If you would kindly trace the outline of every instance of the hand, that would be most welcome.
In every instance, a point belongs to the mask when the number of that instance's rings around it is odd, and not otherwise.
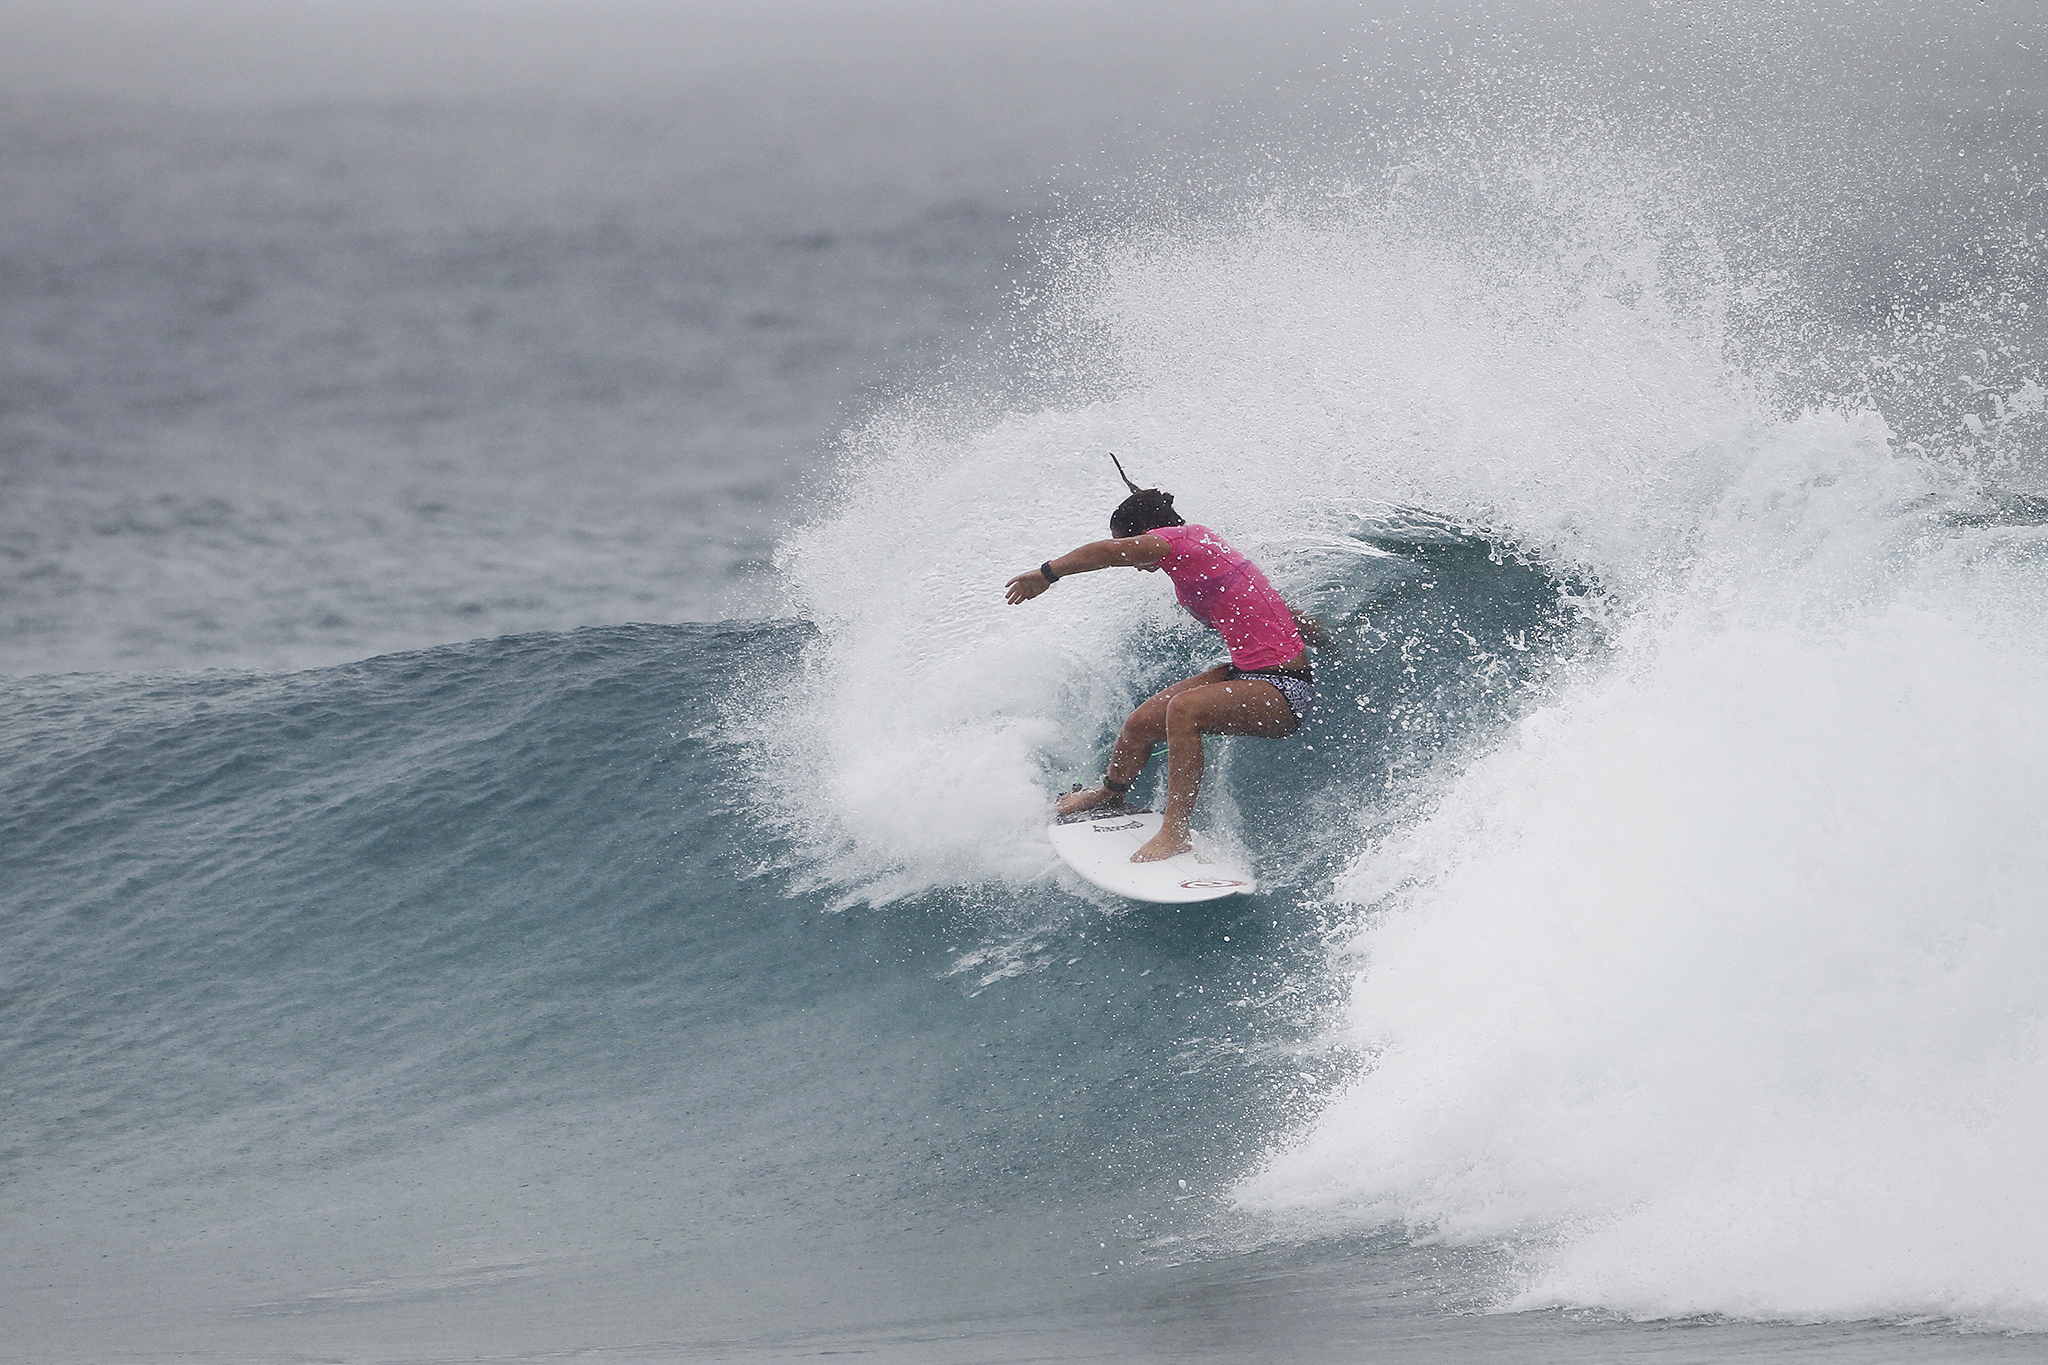
[[[1039,571],[1034,569],[1013,577],[1006,585],[1006,600],[1011,605],[1021,604],[1043,593],[1051,586]]]

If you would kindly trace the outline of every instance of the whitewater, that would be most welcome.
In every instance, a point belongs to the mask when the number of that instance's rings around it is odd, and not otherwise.
[[[1418,709],[1385,674],[1408,651],[1455,631],[1463,676],[1452,736],[1365,736],[1354,715],[1317,721],[1303,748],[1366,743],[1414,770],[1291,795],[1326,821],[1335,961],[1354,980],[1327,1042],[1370,1063],[1234,1190],[1241,1206],[1310,1228],[1400,1226],[1432,1239],[1511,1245],[1522,1257],[1515,1306],[1595,1304],[1634,1314],[2041,1322],[2041,1032],[2044,688],[2042,534],[2032,515],[1992,516],[1971,472],[1903,451],[1878,410],[1852,401],[1783,413],[1726,357],[1711,299],[1671,300],[1649,278],[1629,307],[1573,277],[1591,255],[1662,266],[1656,246],[1624,238],[1476,271],[1397,207],[1355,221],[1267,220],[1120,256],[1087,301],[1122,392],[1081,409],[1014,421],[938,448],[896,431],[844,512],[784,550],[824,636],[804,697],[826,723],[793,739],[795,755],[833,754],[834,788],[808,791],[805,761],[790,759],[788,802],[837,838],[809,855],[871,897],[974,875],[1045,876],[1030,824],[1076,707],[1095,711],[1098,741],[1126,704],[1127,639],[1177,634],[1160,596],[1088,582],[1086,606],[996,618],[969,594],[977,562],[1016,563],[1092,532],[1070,509],[1102,480],[1090,452],[1115,444],[1133,462],[1170,463],[1182,505],[1250,509],[1225,523],[1307,601],[1361,577],[1353,545],[1394,544],[1384,506],[1429,508],[1555,576],[1557,628],[1541,669],[1502,665],[1528,636],[1437,618],[1393,639],[1380,597],[1349,613],[1372,681],[1358,696]],[[929,567],[899,586],[852,582],[839,571],[879,534]],[[892,657],[934,684],[888,704],[863,685]],[[898,825],[924,799],[985,818],[936,835]],[[952,509],[1001,488],[1002,523],[959,522]],[[2039,398],[2025,388],[2007,410],[2032,420]]]
[[[310,107],[250,146],[234,116],[23,104],[0,170],[47,193],[10,209],[0,751],[2,1360],[785,1361],[847,1351],[898,1361],[2036,1360],[2048,1328],[2048,475],[2040,80],[2024,75],[2039,21],[1998,12],[1937,41],[1897,14],[1883,39],[1819,4],[1764,23],[1715,7],[1643,20],[1633,58],[1572,44],[1566,22],[1504,9],[1484,34],[1393,15],[1306,42],[1323,64],[1264,105],[1004,215],[973,151],[995,123],[932,121],[954,177],[917,182],[820,115],[802,197],[745,157],[725,164],[650,114]],[[1291,741],[1215,741],[1197,824],[1255,862],[1261,894],[1173,910],[1118,902],[1066,873],[1042,835],[1047,794],[1095,775],[1126,712],[1219,653],[1152,575],[1090,573],[1013,610],[1006,578],[1101,534],[1121,490],[1109,451],[1332,626],[1312,718]],[[112,193],[155,146],[197,173],[151,212]],[[904,367],[852,400],[840,363],[864,336]],[[1925,60],[1924,109],[1886,124],[1895,74]],[[686,110],[741,146],[757,107]],[[574,170],[523,177],[538,143]]]

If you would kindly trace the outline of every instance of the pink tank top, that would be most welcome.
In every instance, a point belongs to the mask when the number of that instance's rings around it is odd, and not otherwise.
[[[1256,565],[1209,529],[1195,524],[1155,528],[1147,533],[1168,542],[1171,551],[1158,563],[1173,581],[1179,602],[1199,621],[1221,634],[1235,666],[1241,669],[1270,669],[1287,663],[1303,651],[1304,644],[1288,606]]]

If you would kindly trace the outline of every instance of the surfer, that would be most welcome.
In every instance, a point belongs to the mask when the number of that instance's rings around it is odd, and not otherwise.
[[[1294,734],[1311,709],[1314,682],[1303,634],[1322,644],[1320,625],[1293,612],[1254,563],[1206,527],[1188,524],[1173,508],[1173,495],[1158,489],[1139,489],[1111,456],[1131,493],[1110,515],[1111,539],[1086,544],[1007,581],[1005,598],[1012,606],[1031,600],[1070,574],[1120,566],[1167,572],[1183,608],[1223,637],[1231,661],[1174,683],[1142,703],[1123,724],[1100,786],[1061,797],[1059,814],[1121,803],[1162,738],[1168,746],[1168,792],[1159,833],[1131,856],[1134,862],[1160,861],[1190,849],[1189,824],[1203,772],[1203,735],[1220,734],[1283,738]]]

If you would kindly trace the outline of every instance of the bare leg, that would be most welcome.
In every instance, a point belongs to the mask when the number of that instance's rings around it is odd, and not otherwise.
[[[1190,689],[1214,684],[1228,676],[1228,667],[1217,667],[1168,686],[1140,705],[1126,720],[1113,747],[1106,777],[1128,787],[1141,775],[1155,747],[1168,736],[1168,710],[1174,698]],[[1121,794],[1100,786],[1060,797],[1056,808],[1059,815],[1116,803]]]
[[[1131,857],[1134,862],[1159,861],[1190,849],[1189,826],[1204,767],[1203,736],[1209,734],[1240,734],[1279,738],[1293,733],[1300,723],[1278,687],[1262,680],[1240,680],[1232,682],[1221,681],[1185,689],[1168,700],[1166,719],[1169,766],[1168,793],[1160,832]]]

